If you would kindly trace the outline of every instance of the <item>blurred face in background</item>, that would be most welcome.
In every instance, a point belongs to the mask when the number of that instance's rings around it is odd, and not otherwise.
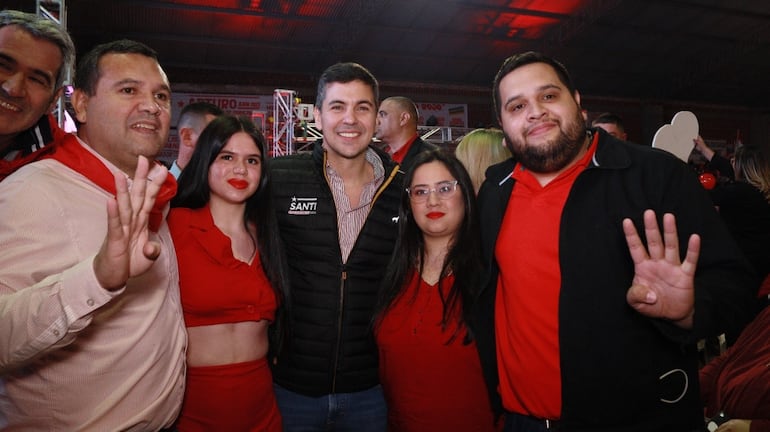
[[[58,73],[62,65],[62,56],[60,48],[48,40],[36,38],[17,25],[8,25],[0,29],[0,150],[19,133],[31,127],[44,115],[52,110],[59,94],[55,87]]]
[[[625,141],[628,135],[620,128],[619,128],[617,124],[611,123],[594,123],[593,126],[601,128],[609,134],[614,137]]]
[[[384,100],[380,107],[377,116],[377,123],[375,135],[378,139],[388,144],[390,138],[398,134],[400,130],[400,124],[401,112],[397,104],[389,100]]]

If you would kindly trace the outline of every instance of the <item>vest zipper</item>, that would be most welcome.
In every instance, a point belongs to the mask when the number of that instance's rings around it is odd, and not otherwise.
[[[340,355],[343,321],[344,297],[345,282],[347,277],[347,273],[344,269],[341,275],[339,295],[339,310],[337,318],[337,335],[335,351],[335,358],[333,368],[333,375],[331,393],[336,393],[336,382],[338,366]]]

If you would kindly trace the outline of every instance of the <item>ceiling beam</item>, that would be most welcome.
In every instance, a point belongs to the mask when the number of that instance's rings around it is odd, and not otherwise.
[[[188,4],[181,2],[170,3],[147,0],[129,0],[118,3],[123,5],[175,10],[197,11],[211,13],[219,13],[287,19],[301,21],[317,21],[318,17],[310,17],[298,15],[290,15],[248,8],[232,8],[194,4]],[[500,13],[508,13],[526,16],[549,18],[559,20],[564,19],[568,14],[513,7],[501,7],[461,0],[427,0],[443,7],[450,5],[460,8]],[[93,3],[102,3],[102,0],[92,0]],[[112,2],[111,6],[119,5]]]
[[[277,43],[273,42],[223,38],[216,38],[201,36],[185,35],[166,33],[127,32],[121,33],[120,37],[137,40],[157,39],[165,41],[178,42],[185,44],[210,45],[214,50],[219,46],[251,48],[277,49],[299,53],[307,52],[316,55],[327,47],[316,45]],[[365,55],[385,58],[404,59],[410,61],[418,61],[439,62],[451,60],[454,63],[477,64],[479,59],[468,57],[453,56],[450,60],[446,56],[437,55],[433,56],[427,56],[423,54],[406,54],[402,51],[378,51],[367,49]],[[81,32],[80,35],[90,39],[99,38],[99,33],[90,34]],[[357,55],[357,51],[343,50],[336,53],[346,55]]]
[[[215,13],[228,15],[249,16],[257,18],[264,18],[295,22],[302,24],[322,24],[334,27],[344,27],[350,25],[350,20],[327,17],[316,17],[270,13],[248,9],[225,8],[213,6],[193,5],[174,3],[163,3],[147,0],[131,0],[117,3],[98,2],[106,9],[113,9],[117,7],[139,7],[173,11],[189,11],[205,13]],[[500,42],[510,41],[535,42],[530,38],[525,38],[515,34],[502,38],[480,33],[439,30],[422,27],[403,27],[378,24],[367,22],[365,27],[374,32],[391,32],[395,34],[429,35],[438,38],[461,38],[477,41]],[[489,7],[452,1],[438,0],[444,4],[455,4],[459,7],[473,9],[477,11],[498,14],[513,14],[527,16],[550,18],[556,20],[563,20],[572,16],[567,14],[534,11],[518,8]],[[77,23],[81,26],[87,26],[89,23]]]
[[[688,10],[692,10],[696,9],[722,16],[729,15],[737,17],[741,17],[762,20],[766,20],[770,19],[770,13],[763,12],[759,10],[747,10],[747,7],[740,8],[721,6],[686,0],[648,0],[646,2],[662,4],[666,6],[676,6]]]

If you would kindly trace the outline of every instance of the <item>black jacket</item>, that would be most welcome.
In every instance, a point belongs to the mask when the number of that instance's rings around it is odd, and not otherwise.
[[[737,243],[757,273],[757,286],[770,272],[770,204],[759,189],[743,181],[737,181],[719,185],[709,193],[728,229],[734,237]]]
[[[562,431],[680,431],[703,430],[703,419],[698,388],[696,340],[744,325],[750,303],[751,280],[750,271],[693,172],[679,160],[663,151],[621,142],[602,132],[593,161],[575,180],[562,212],[559,237],[559,262],[562,279],[559,302],[559,331],[562,392]],[[664,212],[676,214],[681,255],[687,247],[687,240],[692,233],[701,234],[702,246],[695,279],[695,312],[693,330],[685,331],[664,320],[647,318],[629,307],[625,297],[635,272],[621,226],[623,218],[631,218],[643,236],[642,214],[647,208],[655,209],[659,222]],[[510,177],[515,162],[511,159],[490,168],[479,194],[483,253],[487,268],[486,284],[472,323],[486,379],[494,405],[500,409],[494,328],[494,306],[499,268],[494,259],[494,248],[514,182]]]
[[[334,200],[325,175],[325,154],[321,144],[317,142],[312,153],[298,154],[271,160],[269,172],[272,177],[273,196],[280,232],[287,258],[290,296],[290,314],[286,317],[287,333],[280,350],[272,360],[274,381],[288,390],[313,397],[334,393],[360,392],[378,384],[378,354],[371,332],[371,321],[380,283],[393,250],[398,231],[398,210],[403,180],[396,164],[383,152],[376,150],[385,167],[385,179],[376,194],[368,217],[345,264],[341,257]]]
[[[425,142],[418,136],[407,151],[407,152],[400,164],[401,171],[405,173],[412,165],[415,158],[421,153],[427,151],[438,149],[439,147],[433,144]]]

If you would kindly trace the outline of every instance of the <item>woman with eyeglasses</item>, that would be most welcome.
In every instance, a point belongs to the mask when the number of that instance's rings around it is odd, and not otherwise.
[[[463,166],[455,156],[440,149],[420,154],[406,174],[399,215],[399,236],[380,294],[374,326],[380,357],[380,378],[388,407],[388,428],[393,431],[497,431],[474,341],[467,324],[482,271],[478,222],[473,184]]]

